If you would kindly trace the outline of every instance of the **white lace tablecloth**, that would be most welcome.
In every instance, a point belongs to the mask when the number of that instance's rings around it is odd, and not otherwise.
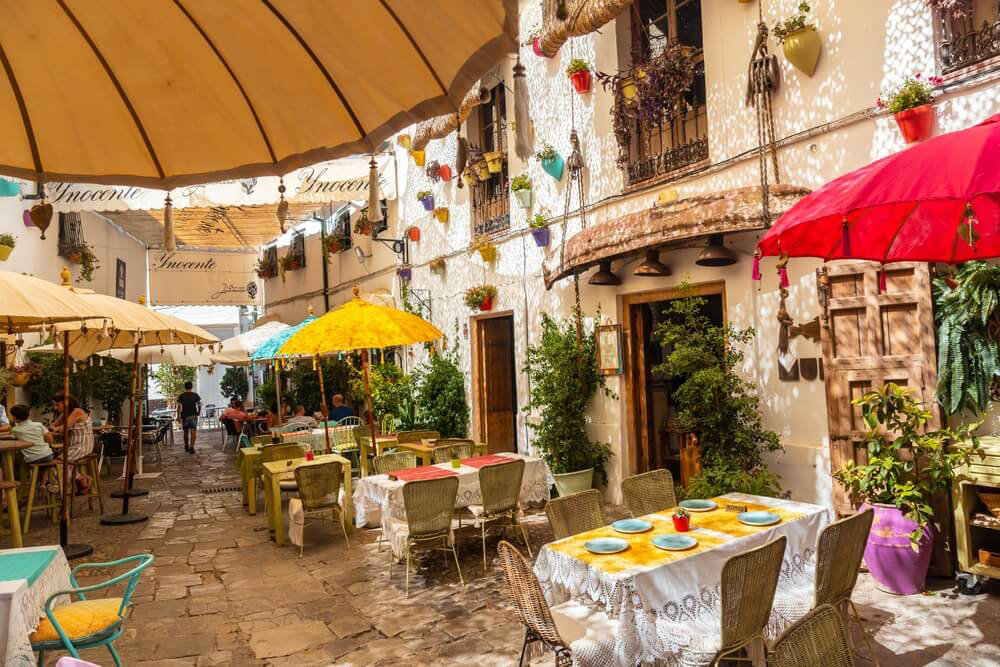
[[[722,566],[729,557],[762,545],[782,535],[788,539],[778,590],[812,590],[802,585],[810,575],[817,535],[830,520],[829,510],[819,506],[771,498],[727,493],[725,500],[786,509],[802,516],[761,530],[749,536],[736,537],[715,531],[705,531],[714,538],[727,540],[717,547],[661,565],[636,567],[611,574],[545,544],[539,553],[534,569],[551,605],[573,598],[597,605],[619,622],[619,632],[612,647],[604,655],[574,656],[574,663],[628,667],[645,663],[692,667],[711,664],[719,644],[720,626],[720,585]],[[767,634],[774,637],[788,622],[773,612]],[[697,526],[697,514],[692,512],[692,523]],[[696,528],[691,534],[697,538]]]
[[[388,536],[392,533],[390,519],[405,521],[402,488],[406,483],[399,480],[392,481],[385,475],[371,475],[360,479],[353,488],[356,525],[360,527],[367,526],[381,526],[384,535]],[[551,481],[547,466],[542,459],[514,453],[503,453],[499,455],[515,459],[523,459],[525,463],[520,499],[521,505],[537,505],[548,500]],[[449,462],[437,466],[457,473],[459,481],[456,509],[482,503],[478,473],[480,469],[464,465],[457,469],[452,468]]]
[[[36,551],[57,550],[55,556],[46,568],[29,587],[26,579],[5,580],[0,571],[0,649],[6,649],[0,652],[5,667],[32,667],[36,661],[30,645],[30,635],[36,628],[40,618],[44,616],[45,603],[50,595],[58,591],[70,588],[70,567],[61,547],[51,546],[4,550],[0,553],[20,553]]]

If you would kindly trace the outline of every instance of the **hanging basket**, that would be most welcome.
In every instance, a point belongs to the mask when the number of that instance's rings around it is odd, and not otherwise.
[[[499,173],[502,171],[504,155],[502,151],[493,151],[483,154],[487,164],[488,173],[492,174]]]
[[[541,165],[544,171],[557,181],[561,180],[563,173],[565,164],[562,156],[556,153],[555,157],[541,161]]]
[[[439,259],[432,260],[429,264],[429,268],[433,273],[438,274],[443,274],[445,269],[446,264],[444,259],[439,258]]]
[[[409,151],[412,157],[416,166],[421,167],[425,166],[425,152],[421,150],[422,151]]]
[[[435,201],[433,195],[426,195],[428,196],[421,197],[420,201],[426,211],[433,211],[435,208]]]
[[[472,166],[476,174],[480,181],[487,181],[490,177],[490,171],[486,160],[482,159],[473,164]]]
[[[783,41],[783,49],[786,59],[795,67],[810,77],[814,74],[820,55],[822,40],[815,28],[811,27],[806,27],[786,35]]]
[[[411,138],[409,134],[401,134],[397,136],[397,144],[401,147],[405,149],[409,149],[411,145]]]
[[[434,210],[434,215],[437,220],[442,223],[447,223],[449,220],[449,209],[446,207],[439,207]]]
[[[12,375],[12,384],[15,386],[22,387],[28,384],[31,379],[31,373],[27,372],[17,372]]]
[[[410,241],[416,242],[420,240],[421,236],[420,228],[416,227],[410,227],[407,231],[407,236]]]
[[[450,166],[446,164],[440,165],[438,173],[439,177],[442,181],[449,182],[451,181],[453,174]]]
[[[551,56],[547,56],[541,48],[540,37],[534,37],[532,41],[532,50],[535,55],[544,58],[548,58]]]
[[[532,190],[529,188],[524,188],[513,191],[518,202],[523,209],[530,209],[532,202]]]
[[[484,262],[491,263],[495,261],[497,257],[497,249],[495,245],[491,244],[481,245],[477,250]]]
[[[579,94],[585,94],[590,92],[592,83],[592,75],[590,70],[583,70],[574,73],[569,77],[575,90]]]
[[[409,281],[412,277],[412,271],[411,267],[401,267],[397,270],[397,274],[401,280]]]
[[[631,77],[627,77],[621,80],[621,93],[626,105],[631,106],[635,103],[635,101],[637,90],[635,80]]]
[[[478,181],[478,177],[471,166],[464,170],[462,174],[462,178],[467,186],[471,187],[475,185]]]
[[[7,261],[12,252],[14,248],[10,246],[0,244],[0,261]]]
[[[491,311],[493,307],[493,297],[486,296],[488,297],[484,297],[479,306],[479,310],[484,312]]]
[[[530,231],[537,247],[545,247],[549,245],[550,241],[550,230],[546,227],[541,228],[535,228]]]
[[[0,178],[0,197],[17,197],[20,193],[20,186],[17,184],[9,180]]]
[[[894,118],[906,143],[912,143],[926,139],[931,133],[934,117],[934,109],[932,105],[927,104],[895,113]]]

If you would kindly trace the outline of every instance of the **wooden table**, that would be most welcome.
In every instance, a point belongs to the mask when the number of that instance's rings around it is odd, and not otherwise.
[[[281,493],[279,483],[284,476],[294,471],[296,467],[308,463],[341,462],[343,471],[343,484],[345,505],[343,509],[349,519],[346,523],[349,533],[353,528],[353,506],[351,476],[351,465],[349,460],[337,454],[316,455],[313,462],[309,462],[304,458],[276,461],[262,464],[265,490],[265,502],[268,518],[268,525],[274,532],[274,538],[277,545],[282,546],[286,540],[283,528],[283,513],[281,509]]]
[[[397,447],[397,437],[393,434],[388,434],[384,435],[376,435],[374,456],[382,455],[385,449]],[[370,435],[361,437],[360,456],[361,476],[366,476],[369,474],[368,463]]]
[[[34,657],[30,644],[30,635],[36,627],[39,618],[44,616],[44,605],[51,594],[70,588],[70,570],[66,557],[58,545],[0,550],[0,664],[10,667],[34,664]],[[13,613],[16,608],[20,613]],[[65,598],[58,604],[66,602]]]
[[[5,480],[14,481],[14,457],[16,452],[31,447],[34,443],[12,439],[0,439],[0,457],[2,457],[2,467]],[[6,490],[6,495],[13,547],[18,548],[23,547],[23,540],[21,530],[16,488]]]
[[[434,463],[432,459],[432,455],[433,450],[436,446],[433,441],[426,440],[422,442],[400,443],[396,445],[397,451],[414,453],[417,459],[419,465],[430,465]],[[474,443],[474,456],[486,455],[486,443]]]

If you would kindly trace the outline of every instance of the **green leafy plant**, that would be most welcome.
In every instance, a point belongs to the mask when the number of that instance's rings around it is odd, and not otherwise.
[[[197,368],[170,364],[159,364],[156,369],[152,372],[151,376],[159,392],[164,395],[169,405],[173,405],[177,398],[184,390],[184,383],[189,382],[194,382],[197,374]]]
[[[775,495],[779,492],[776,476],[768,472],[763,457],[765,453],[782,450],[778,434],[763,428],[759,410],[759,399],[755,387],[736,372],[744,358],[743,350],[755,336],[754,328],[737,329],[729,325],[715,325],[703,311],[707,301],[703,297],[690,296],[671,300],[663,311],[663,320],[655,328],[654,335],[663,348],[663,362],[652,370],[676,381],[676,387],[672,396],[678,411],[677,418],[684,427],[698,434],[702,464],[701,477],[691,482],[697,494],[689,488],[688,493],[697,497],[707,497],[730,491],[744,491],[749,488],[767,492],[760,495]],[[681,289],[690,289],[685,283]]]
[[[64,362],[61,354],[39,353],[30,352],[26,354],[30,361],[37,364],[42,371],[30,382],[23,387],[28,399],[30,406],[52,415],[51,405],[52,397],[64,391]],[[87,397],[85,373],[77,372],[71,372],[70,379],[70,393],[76,396],[83,404],[87,404]]]
[[[960,466],[967,465],[979,450],[978,438],[972,433],[980,424],[965,424],[952,428],[930,431],[925,430],[933,415],[915,398],[911,390],[889,383],[851,402],[860,407],[866,428],[865,440],[869,459],[863,466],[850,461],[833,476],[846,485],[852,495],[872,503],[893,505],[902,511],[906,517],[916,523],[916,529],[910,534],[911,546],[917,551],[923,528],[933,519],[932,496],[948,489]]]
[[[12,248],[16,247],[16,242],[15,238],[12,234],[4,233],[0,235],[0,245],[5,246]]]
[[[527,190],[531,190],[532,186],[530,178],[527,174],[520,174],[513,178],[510,183],[510,188],[512,191]]]
[[[4,367],[0,367],[0,393],[5,392],[11,386],[13,379],[13,372],[8,369]]]
[[[539,229],[544,228],[548,226],[548,222],[546,218],[543,214],[539,213],[534,215],[530,222],[530,229]]]
[[[69,260],[80,265],[80,273],[75,282],[89,282],[93,280],[95,270],[101,266],[94,252],[91,245],[82,240],[75,244],[66,247],[63,253]]]
[[[333,395],[339,393],[348,393],[351,369],[348,361],[331,357],[320,359],[316,368],[314,368],[312,359],[303,359],[286,365],[284,376],[287,381],[286,397],[290,404],[304,406],[308,415],[321,410],[322,398],[319,382],[319,370],[323,375],[324,391],[328,402],[332,400]],[[348,396],[349,400],[355,405],[359,404],[353,400],[353,396]]]
[[[245,400],[249,393],[249,385],[246,372],[243,368],[231,366],[226,369],[220,382],[220,390],[223,396],[231,400],[234,399]]]
[[[369,385],[371,390],[373,407],[376,419],[380,420],[386,415],[391,415],[395,421],[395,425],[398,430],[413,430],[418,426],[417,413],[416,388],[420,373],[407,374],[397,365],[389,363],[371,364],[369,368]],[[351,384],[352,394],[364,397],[364,387],[361,369],[352,368]]]
[[[85,382],[90,391],[90,395],[101,402],[107,414],[108,423],[122,424],[122,403],[131,397],[132,364],[123,362],[110,357],[104,357],[97,363],[93,363],[85,372]],[[92,362],[97,359],[92,357]]]
[[[438,432],[445,438],[464,438],[467,433],[469,417],[469,409],[466,399],[464,374],[459,365],[457,345],[449,353],[432,354],[429,361],[422,365],[416,385],[416,402],[418,410],[418,420],[424,428]]]
[[[276,277],[278,269],[276,261],[273,260],[270,255],[266,254],[257,260],[256,271],[259,278],[267,278]]]
[[[433,193],[428,190],[422,190],[417,192],[416,199],[419,201],[426,197],[430,197]]]
[[[587,409],[598,388],[603,389],[607,396],[614,395],[604,387],[604,378],[597,369],[594,329],[584,330],[578,347],[576,320],[572,317],[559,321],[543,312],[541,323],[541,335],[527,350],[524,370],[530,379],[531,391],[525,412],[537,412],[538,420],[530,426],[534,433],[533,445],[541,454],[553,473],[560,474],[595,468],[603,484],[608,483],[605,465],[613,454],[608,444],[591,440],[587,432]]]
[[[688,511],[682,507],[680,507],[673,511],[672,516],[674,518],[683,518],[691,516]]]
[[[877,107],[896,113],[928,104],[933,102],[933,93],[934,87],[941,84],[944,79],[936,76],[929,77],[926,82],[922,80],[922,75],[918,73],[913,77],[907,77],[901,85],[896,88],[882,92],[876,102]]]
[[[488,284],[482,284],[468,288],[464,294],[464,302],[469,309],[479,310],[487,299],[492,299],[496,297],[497,293],[495,286]]]
[[[575,73],[590,71],[590,67],[588,63],[582,59],[576,58],[572,58],[566,69],[566,73],[568,77],[572,77]]]
[[[989,332],[990,324],[1000,306],[1000,267],[981,261],[973,261],[958,265],[954,276],[937,277],[933,282],[933,293],[936,323],[938,328],[938,373],[937,398],[946,414],[954,414],[966,410],[974,414],[981,414],[987,410],[991,401],[991,388],[1000,372],[1000,349]]]
[[[265,406],[270,410],[272,409],[277,410],[277,395],[276,386],[273,380],[262,383],[256,387],[256,396],[259,402]]]
[[[772,32],[775,38],[779,43],[783,43],[788,36],[793,33],[806,28],[813,28],[814,26],[807,22],[808,18],[808,14],[811,10],[809,3],[804,1],[799,3],[798,8],[798,12],[787,18],[783,21],[777,22],[774,26]]]
[[[550,144],[546,142],[535,154],[536,159],[543,162],[556,159],[557,153],[554,147]]]

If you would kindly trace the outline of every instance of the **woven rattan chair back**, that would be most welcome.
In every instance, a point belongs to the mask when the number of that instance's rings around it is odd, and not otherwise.
[[[294,471],[299,497],[305,510],[316,510],[339,506],[339,493],[342,476],[342,463],[338,461],[320,463],[312,463],[299,466]]]
[[[434,447],[432,451],[432,456],[434,463],[446,463],[455,458],[462,459],[471,457],[474,451],[475,443],[473,440],[460,439],[439,439],[434,442]]]
[[[524,473],[525,463],[521,458],[508,463],[484,466],[479,471],[479,479],[484,515],[489,516],[494,514],[518,509],[520,492]]]
[[[600,492],[594,488],[589,490],[550,500],[546,505],[546,512],[556,540],[605,526],[605,522],[601,505],[602,499]]]
[[[873,509],[869,509],[840,520],[827,526],[820,534],[817,541],[815,591],[814,606],[825,604],[836,605],[849,598],[855,586],[873,518]]]
[[[436,431],[422,430],[418,430],[414,431],[401,431],[397,433],[397,444],[414,443],[420,443],[424,440],[433,440],[440,439],[440,433]]]
[[[723,651],[743,645],[756,636],[760,636],[768,623],[783,559],[787,538],[783,536],[760,547],[729,558],[723,566],[721,581],[721,634]]]
[[[261,463],[267,463],[289,459],[299,458],[305,456],[306,446],[298,443],[265,446],[261,448]]]
[[[674,507],[677,503],[671,471],[664,469],[658,469],[626,478],[622,482],[622,490],[626,508],[632,517],[638,517],[658,512]]]
[[[854,667],[855,663],[848,642],[842,616],[831,605],[820,605],[787,629],[776,642],[773,650],[767,661],[768,667]]]
[[[437,479],[409,482],[404,485],[403,490],[404,506],[411,539],[420,539],[448,533],[453,518],[459,482],[457,475]]]
[[[528,630],[550,646],[568,647],[559,634],[539,582],[527,561],[511,543],[504,540],[497,545],[501,566],[508,584],[509,592],[518,618]]]
[[[339,426],[329,429],[331,448],[336,450],[353,449],[359,447],[359,445],[352,430],[358,426]]]
[[[395,452],[374,456],[373,463],[375,474],[388,474],[400,470],[416,467],[417,465],[416,455],[411,452]]]

